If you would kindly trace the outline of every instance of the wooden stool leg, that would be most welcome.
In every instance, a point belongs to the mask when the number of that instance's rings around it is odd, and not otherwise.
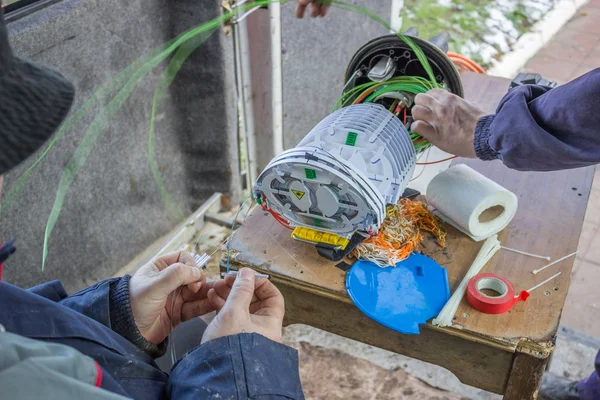
[[[548,357],[541,358],[525,353],[517,351],[513,359],[513,363],[507,384],[503,400],[534,400],[538,397],[538,392],[545,369],[549,359]]]

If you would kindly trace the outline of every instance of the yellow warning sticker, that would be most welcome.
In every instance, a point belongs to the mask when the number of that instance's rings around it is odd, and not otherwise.
[[[299,199],[297,200],[303,200],[301,199],[305,196],[305,192],[300,191],[296,190],[292,190],[293,194]]]

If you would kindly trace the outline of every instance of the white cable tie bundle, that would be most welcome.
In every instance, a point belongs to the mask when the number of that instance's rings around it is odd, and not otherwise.
[[[469,281],[480,272],[487,263],[501,247],[497,234],[495,234],[487,239],[480,250],[467,273],[454,293],[445,305],[440,313],[433,321],[433,325],[442,327],[451,326],[453,318],[466,292],[467,286]]]

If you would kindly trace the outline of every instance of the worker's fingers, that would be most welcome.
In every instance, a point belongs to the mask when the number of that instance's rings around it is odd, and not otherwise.
[[[420,105],[416,105],[411,109],[412,115],[415,121],[424,121],[430,123],[432,123],[435,119],[435,115],[433,111],[428,107]]]
[[[161,271],[171,265],[176,263],[180,263],[185,264],[191,266],[196,266],[195,262],[193,258],[190,253],[183,251],[176,251],[159,256],[155,261],[154,259],[154,265]]]
[[[249,310],[250,314],[254,314],[258,312],[262,307],[262,302],[260,301],[254,302],[256,303],[251,304]]]
[[[184,303],[181,310],[181,320],[184,322],[196,317],[202,316],[216,310],[216,308],[212,301],[207,298],[195,301]]]
[[[434,97],[430,95],[431,91],[427,93],[426,94],[422,93],[416,95],[414,100],[415,104],[415,106],[423,106],[428,108],[435,112],[439,105],[438,101]]]
[[[225,304],[224,310],[228,311],[249,310],[249,308],[253,298],[255,289],[255,272],[248,268],[242,268],[238,273],[238,274]]]
[[[205,277],[203,277],[200,283],[200,290],[196,291],[189,290],[189,285],[185,287],[182,291],[182,297],[185,302],[191,302],[207,298],[208,291],[214,287],[216,283],[215,281],[207,282]]]
[[[437,132],[434,126],[424,121],[421,120],[413,122],[411,126],[412,132],[416,133],[422,136],[430,141],[437,136]]]
[[[216,292],[222,299],[227,300],[232,290],[233,285],[235,281],[235,277],[228,276],[223,280],[215,282],[215,286],[214,287]],[[258,297],[254,294],[252,298],[252,303],[259,301]],[[261,280],[255,281],[257,286]]]
[[[256,314],[274,316],[282,320],[285,312],[285,304],[283,296],[281,293],[273,283],[267,280],[262,280],[264,281],[256,291],[256,295],[260,300],[260,308],[253,310],[251,305],[251,313]]]
[[[228,298],[231,291],[231,288],[224,279],[220,281],[216,282],[214,287],[215,291],[215,293],[225,301]]]
[[[225,306],[226,300],[222,298],[216,293],[215,289],[210,289],[207,296],[211,304],[215,309],[219,313],[223,308]]]
[[[281,293],[274,284],[267,279],[261,279],[256,282],[255,295],[260,300],[265,300],[272,297],[282,296]]]
[[[299,18],[303,18],[305,14],[306,9],[311,2],[313,1],[311,0],[298,0],[298,3],[296,11],[296,17]]]
[[[426,94],[434,99],[438,100],[438,102],[451,96],[451,93],[450,93],[446,90],[438,88],[434,88],[436,89],[429,90]]]
[[[226,275],[224,279],[223,280],[230,289],[233,285],[236,279],[236,276],[234,275]]]
[[[190,283],[186,286],[191,292],[196,293],[200,291],[203,285],[206,281],[205,275],[204,277],[203,275],[200,282],[194,282]]]
[[[312,2],[311,11],[311,17],[315,18],[319,16],[321,11],[321,4],[315,1]]]
[[[321,17],[323,17],[327,16],[328,12],[331,7],[330,5],[322,5],[321,10]]]
[[[250,306],[250,314],[255,315],[259,315],[266,316],[275,317],[282,320],[285,314],[285,302],[283,296],[279,297],[273,297],[266,300],[255,303]]]
[[[255,281],[255,290],[249,310],[252,315],[263,307],[263,301],[273,298],[276,300],[265,303],[266,307],[276,307],[277,309],[281,308],[279,297],[283,298],[279,291],[271,282],[266,279],[260,279]],[[222,306],[229,296],[232,290],[229,286],[226,281],[221,281],[215,282],[213,290],[220,300],[213,298],[216,305],[220,305]]]
[[[166,311],[169,316],[170,320],[170,324],[174,327],[178,326],[181,322],[181,315],[182,307],[184,302],[183,301],[182,296],[175,297],[176,293],[174,292],[167,297],[166,307]]]
[[[155,279],[156,281],[153,285],[156,289],[161,291],[166,296],[181,286],[201,282],[203,278],[202,271],[194,266],[190,266],[182,263],[176,263],[169,266],[158,274]],[[192,292],[194,289],[188,287]]]

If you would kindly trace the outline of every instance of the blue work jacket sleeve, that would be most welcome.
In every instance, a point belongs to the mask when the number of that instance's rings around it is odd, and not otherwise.
[[[30,289],[31,292],[35,293],[76,311],[106,326],[123,337],[154,358],[158,358],[166,353],[168,339],[157,345],[146,340],[139,331],[135,322],[131,308],[129,296],[129,282],[131,276],[127,275],[122,278],[114,278],[105,280],[69,296],[58,281],[49,282]]]
[[[215,398],[226,399],[254,399],[261,400],[304,399],[299,376],[297,350],[270,340],[258,334],[240,334],[216,339],[203,344],[187,354],[172,370],[168,383],[169,398],[174,400]]]
[[[500,159],[510,169],[544,171],[582,167],[600,163],[600,69],[597,69],[571,82],[551,90],[532,85],[521,86],[510,91],[502,100],[495,115],[486,116],[479,121],[476,129],[474,142],[477,156],[484,160]]]
[[[120,281],[119,277],[99,282],[94,285],[69,296],[62,285],[59,281],[53,281],[41,284],[28,290],[33,293],[72,309],[110,328],[110,290],[111,286],[116,284]]]

